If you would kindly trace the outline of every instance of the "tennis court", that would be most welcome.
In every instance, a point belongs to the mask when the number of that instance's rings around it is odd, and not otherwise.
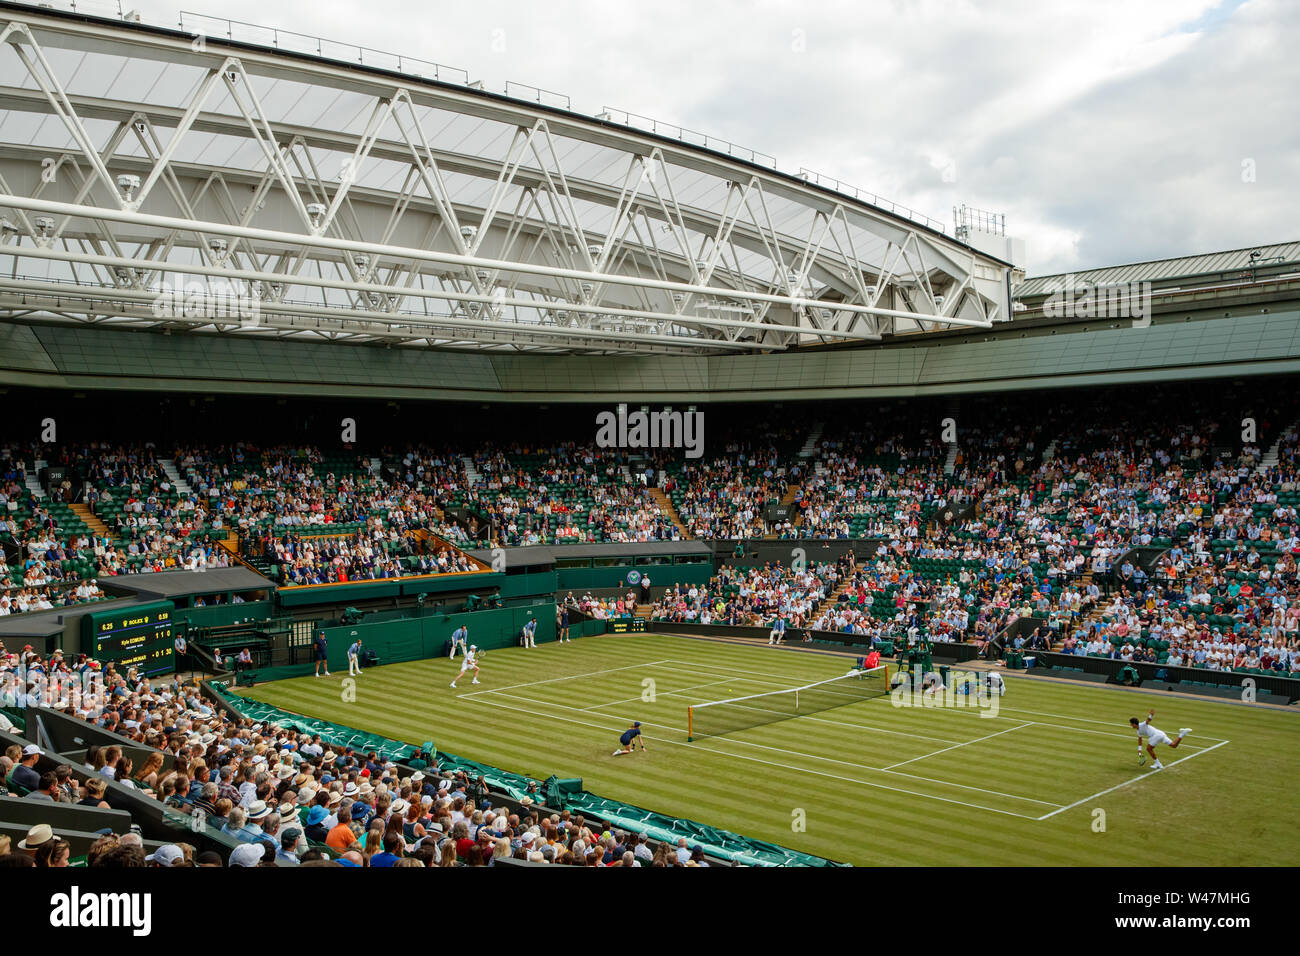
[[[1132,742],[1133,735],[1103,722],[1062,715],[1024,712],[998,701],[998,714],[972,701],[958,706],[898,706],[883,685],[878,696],[860,700],[845,694],[845,703],[806,715],[774,713],[760,726],[727,731],[727,721],[714,735],[697,727],[695,740],[688,739],[687,710],[693,704],[747,697],[744,707],[757,711],[767,705],[766,695],[796,686],[789,676],[686,659],[667,658],[605,670],[469,692],[463,699],[556,724],[560,734],[566,724],[609,729],[611,740],[634,720],[640,720],[644,736],[658,746],[680,747],[781,770],[817,776],[975,809],[1043,820],[1089,797],[1098,768],[1078,759],[1075,746],[1091,736]],[[1000,783],[999,767],[1026,752],[1042,752],[1059,744],[1063,760],[1054,772],[1014,791]],[[1168,766],[1230,743],[1220,738],[1196,738],[1163,762]],[[779,737],[797,731],[798,747],[773,743],[772,723],[789,722]],[[589,703],[592,686],[599,686],[610,698]],[[1133,781],[1146,775],[1134,767]]]
[[[460,665],[444,658],[382,666],[357,677],[354,698],[340,696],[338,679],[296,678],[254,688],[248,695],[289,710],[415,743],[433,739],[441,750],[535,778],[576,777],[593,793],[837,860],[859,863],[962,865],[970,862],[1132,865],[1266,863],[1288,856],[1264,828],[1222,828],[1205,809],[1240,799],[1292,807],[1300,723],[1289,713],[1103,686],[1047,681],[1009,675],[995,715],[980,706],[902,707],[888,694],[713,736],[706,725],[688,742],[687,707],[796,687],[844,675],[852,661],[846,657],[670,636],[613,634],[536,647],[493,650],[483,658],[479,683],[447,687]],[[1136,739],[1126,722],[1154,706],[1161,729],[1195,728],[1178,750],[1160,754],[1167,770],[1156,773],[1137,764]],[[613,757],[620,732],[640,720],[648,751]],[[1105,810],[1105,833],[1094,830],[1097,810]]]

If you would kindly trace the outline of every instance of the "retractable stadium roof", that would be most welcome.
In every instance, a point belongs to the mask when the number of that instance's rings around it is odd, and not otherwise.
[[[492,352],[720,355],[783,351],[798,346],[864,343],[903,333],[990,326],[1009,317],[1009,265],[952,239],[931,224],[773,169],[757,154],[736,155],[614,121],[476,89],[458,72],[404,62],[392,70],[318,55],[293,52],[268,31],[259,45],[229,22],[183,14],[181,30],[6,3],[0,5],[0,316],[29,321]]]

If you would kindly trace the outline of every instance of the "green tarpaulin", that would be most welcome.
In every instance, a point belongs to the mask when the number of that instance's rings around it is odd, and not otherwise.
[[[544,800],[546,806],[604,820],[612,827],[646,833],[653,839],[675,844],[679,838],[686,837],[689,844],[703,847],[706,854],[741,865],[758,866],[840,866],[845,865],[742,836],[700,823],[668,816],[583,791],[580,780],[563,780],[554,776],[542,782],[438,750],[437,755],[439,770],[464,771],[472,777],[483,776],[490,788],[518,800],[526,796]],[[359,751],[374,751],[387,760],[404,761],[417,751],[416,747],[320,719],[301,716],[264,703],[232,694],[220,681],[208,684],[235,711],[252,720],[269,722],[304,733],[317,734],[332,747],[350,746]]]

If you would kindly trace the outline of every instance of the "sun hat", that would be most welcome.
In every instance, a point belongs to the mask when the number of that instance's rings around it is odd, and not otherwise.
[[[48,842],[55,837],[52,828],[47,824],[42,823],[32,826],[23,840],[19,842],[18,847],[25,850],[34,849]]]

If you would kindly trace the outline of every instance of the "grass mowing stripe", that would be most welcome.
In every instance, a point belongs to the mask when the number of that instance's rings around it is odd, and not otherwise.
[[[725,757],[763,764],[784,770],[807,773],[880,789],[911,794],[971,808],[987,810],[998,813],[1003,813],[1028,819],[1035,819],[1026,815],[923,793],[898,788],[802,767],[796,767],[755,757],[721,751],[706,747],[698,747],[668,738],[649,738],[664,743],[690,747],[694,750],[718,754]],[[475,703],[487,704],[536,716],[552,717],[550,715],[540,714],[521,708],[489,701],[480,697]],[[601,726],[566,717],[551,718],[592,727]]]
[[[591,792],[672,815],[688,817],[821,856],[867,864],[937,864],[1160,865],[1287,864],[1300,853],[1295,833],[1249,819],[1225,829],[1203,810],[1230,800],[1236,805],[1292,805],[1299,726],[1293,714],[1184,698],[1140,699],[1111,687],[1039,681],[1010,674],[997,721],[978,720],[976,708],[901,708],[884,698],[699,742],[650,739],[648,753],[611,759],[616,733],[634,716],[665,737],[659,726],[684,727],[687,702],[725,688],[783,689],[843,674],[846,659],[651,634],[593,636],[565,645],[493,650],[485,659],[479,686],[446,687],[460,667],[445,657],[365,670],[355,681],[357,703],[343,703],[340,679],[297,678],[257,687],[246,695],[291,710],[413,743],[433,739],[441,749],[530,776],[579,776]],[[1161,726],[1197,728],[1170,770],[1138,776],[1127,719],[1152,703]],[[1089,825],[1096,810],[1106,810],[1107,832],[1095,834]],[[492,694],[517,685],[517,694],[538,702],[517,702]],[[658,689],[654,702],[640,700],[643,678]],[[1186,762],[1228,739],[1211,760]],[[790,828],[795,811],[807,818],[805,831]]]

